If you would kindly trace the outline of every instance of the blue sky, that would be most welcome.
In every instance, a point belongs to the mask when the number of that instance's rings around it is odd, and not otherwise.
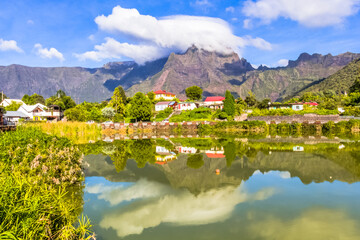
[[[246,1],[194,0],[188,1],[154,0],[148,1],[142,0],[122,1],[78,0],[74,1],[19,0],[15,1],[0,1],[0,65],[20,64],[31,66],[75,66],[98,67],[109,61],[120,61],[134,59],[140,63],[167,55],[171,51],[182,52],[193,44],[205,49],[223,52],[235,51],[254,65],[265,64],[271,67],[286,63],[287,59],[295,60],[301,52],[328,54],[334,55],[345,52],[360,52],[360,17],[359,12],[360,0],[250,0]]]

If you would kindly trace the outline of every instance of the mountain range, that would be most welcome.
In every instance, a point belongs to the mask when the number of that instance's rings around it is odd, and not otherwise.
[[[226,90],[230,90],[235,97],[246,97],[249,91],[253,92],[258,99],[270,98],[274,101],[280,101],[286,97],[291,96],[307,91],[314,91],[321,90],[328,86],[337,91],[346,91],[351,83],[343,83],[341,77],[329,77],[343,69],[348,74],[347,68],[356,70],[355,66],[360,56],[359,54],[349,52],[335,56],[328,55],[302,53],[296,61],[289,61],[288,66],[284,67],[270,68],[262,65],[256,69],[246,60],[235,53],[226,55],[192,47],[182,54],[171,53],[168,57],[140,65],[132,61],[120,62],[110,62],[99,68],[65,67],[29,67],[20,65],[0,66],[0,88],[9,98],[20,98],[25,94],[37,93],[46,97],[54,95],[58,89],[62,89],[78,102],[87,101],[100,101],[110,98],[114,89],[118,86],[123,86],[129,96],[138,91],[146,92],[160,89],[172,92],[181,97],[185,97],[185,89],[190,86],[197,85],[204,89],[203,96],[224,95]],[[349,63],[350,67],[344,68]]]

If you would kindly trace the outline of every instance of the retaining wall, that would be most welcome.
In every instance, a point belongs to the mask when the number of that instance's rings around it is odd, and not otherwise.
[[[341,117],[338,115],[325,115],[309,114],[305,114],[303,115],[279,116],[265,116],[249,117],[248,116],[247,121],[264,121],[268,124],[274,123],[277,124],[284,122],[289,123],[296,123],[294,122],[300,123],[319,124],[323,124],[332,121],[335,123],[342,121],[348,121],[353,118],[349,117]]]

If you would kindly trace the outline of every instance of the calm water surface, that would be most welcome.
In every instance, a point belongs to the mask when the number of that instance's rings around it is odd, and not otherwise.
[[[269,139],[259,140],[237,139],[177,139],[139,140],[117,141],[110,143],[102,142],[86,145],[84,164],[86,171],[86,184],[84,196],[84,212],[91,220],[98,239],[173,239],[327,239],[360,239],[360,143],[352,141],[313,139]]]

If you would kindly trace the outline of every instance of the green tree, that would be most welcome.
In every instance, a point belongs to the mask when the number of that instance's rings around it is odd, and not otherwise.
[[[202,97],[203,90],[200,87],[196,86],[193,86],[189,87],[185,89],[186,95],[190,100],[200,100]]]
[[[187,160],[187,166],[190,168],[196,169],[200,168],[204,165],[203,156],[202,154],[193,154],[189,156]]]
[[[155,94],[152,90],[151,92],[148,92],[147,96],[150,100],[150,101],[154,102],[155,98]]]
[[[151,119],[152,113],[152,104],[149,98],[146,97],[143,93],[139,92],[134,95],[134,96],[131,102],[131,105],[129,110],[130,112],[130,116],[138,121],[148,121]]]
[[[113,95],[109,103],[109,106],[113,107],[116,113],[120,115],[121,116],[125,116],[125,112],[126,98],[125,93],[122,87],[119,87],[115,88]]]
[[[45,100],[44,97],[35,93],[34,94],[30,96],[26,94],[23,96],[22,100],[25,104],[29,105],[33,105],[38,103],[43,104],[45,104]]]
[[[224,107],[224,112],[229,116],[234,116],[235,114],[235,100],[231,93],[227,90],[225,94]]]
[[[253,91],[249,91],[248,94],[248,95],[245,99],[246,104],[250,107],[252,107],[256,106],[258,102],[255,96],[252,92]]]
[[[269,103],[271,103],[271,99],[267,98],[263,100],[258,104],[258,105],[257,107],[261,109],[265,109],[269,107]]]
[[[103,117],[107,119],[112,119],[115,115],[115,110],[111,107],[106,107],[101,110],[102,112]]]
[[[237,100],[236,98],[235,111],[235,115],[241,115],[243,113],[247,106],[246,102],[240,97]]]
[[[64,91],[60,90],[58,90],[56,94],[47,99],[46,98],[45,105],[47,106],[54,105],[58,105],[62,110],[66,110],[75,107],[76,105],[75,101],[69,96],[66,95]]]
[[[11,102],[11,104],[6,107],[5,108],[6,111],[17,111],[20,107],[22,104],[22,103]]]

